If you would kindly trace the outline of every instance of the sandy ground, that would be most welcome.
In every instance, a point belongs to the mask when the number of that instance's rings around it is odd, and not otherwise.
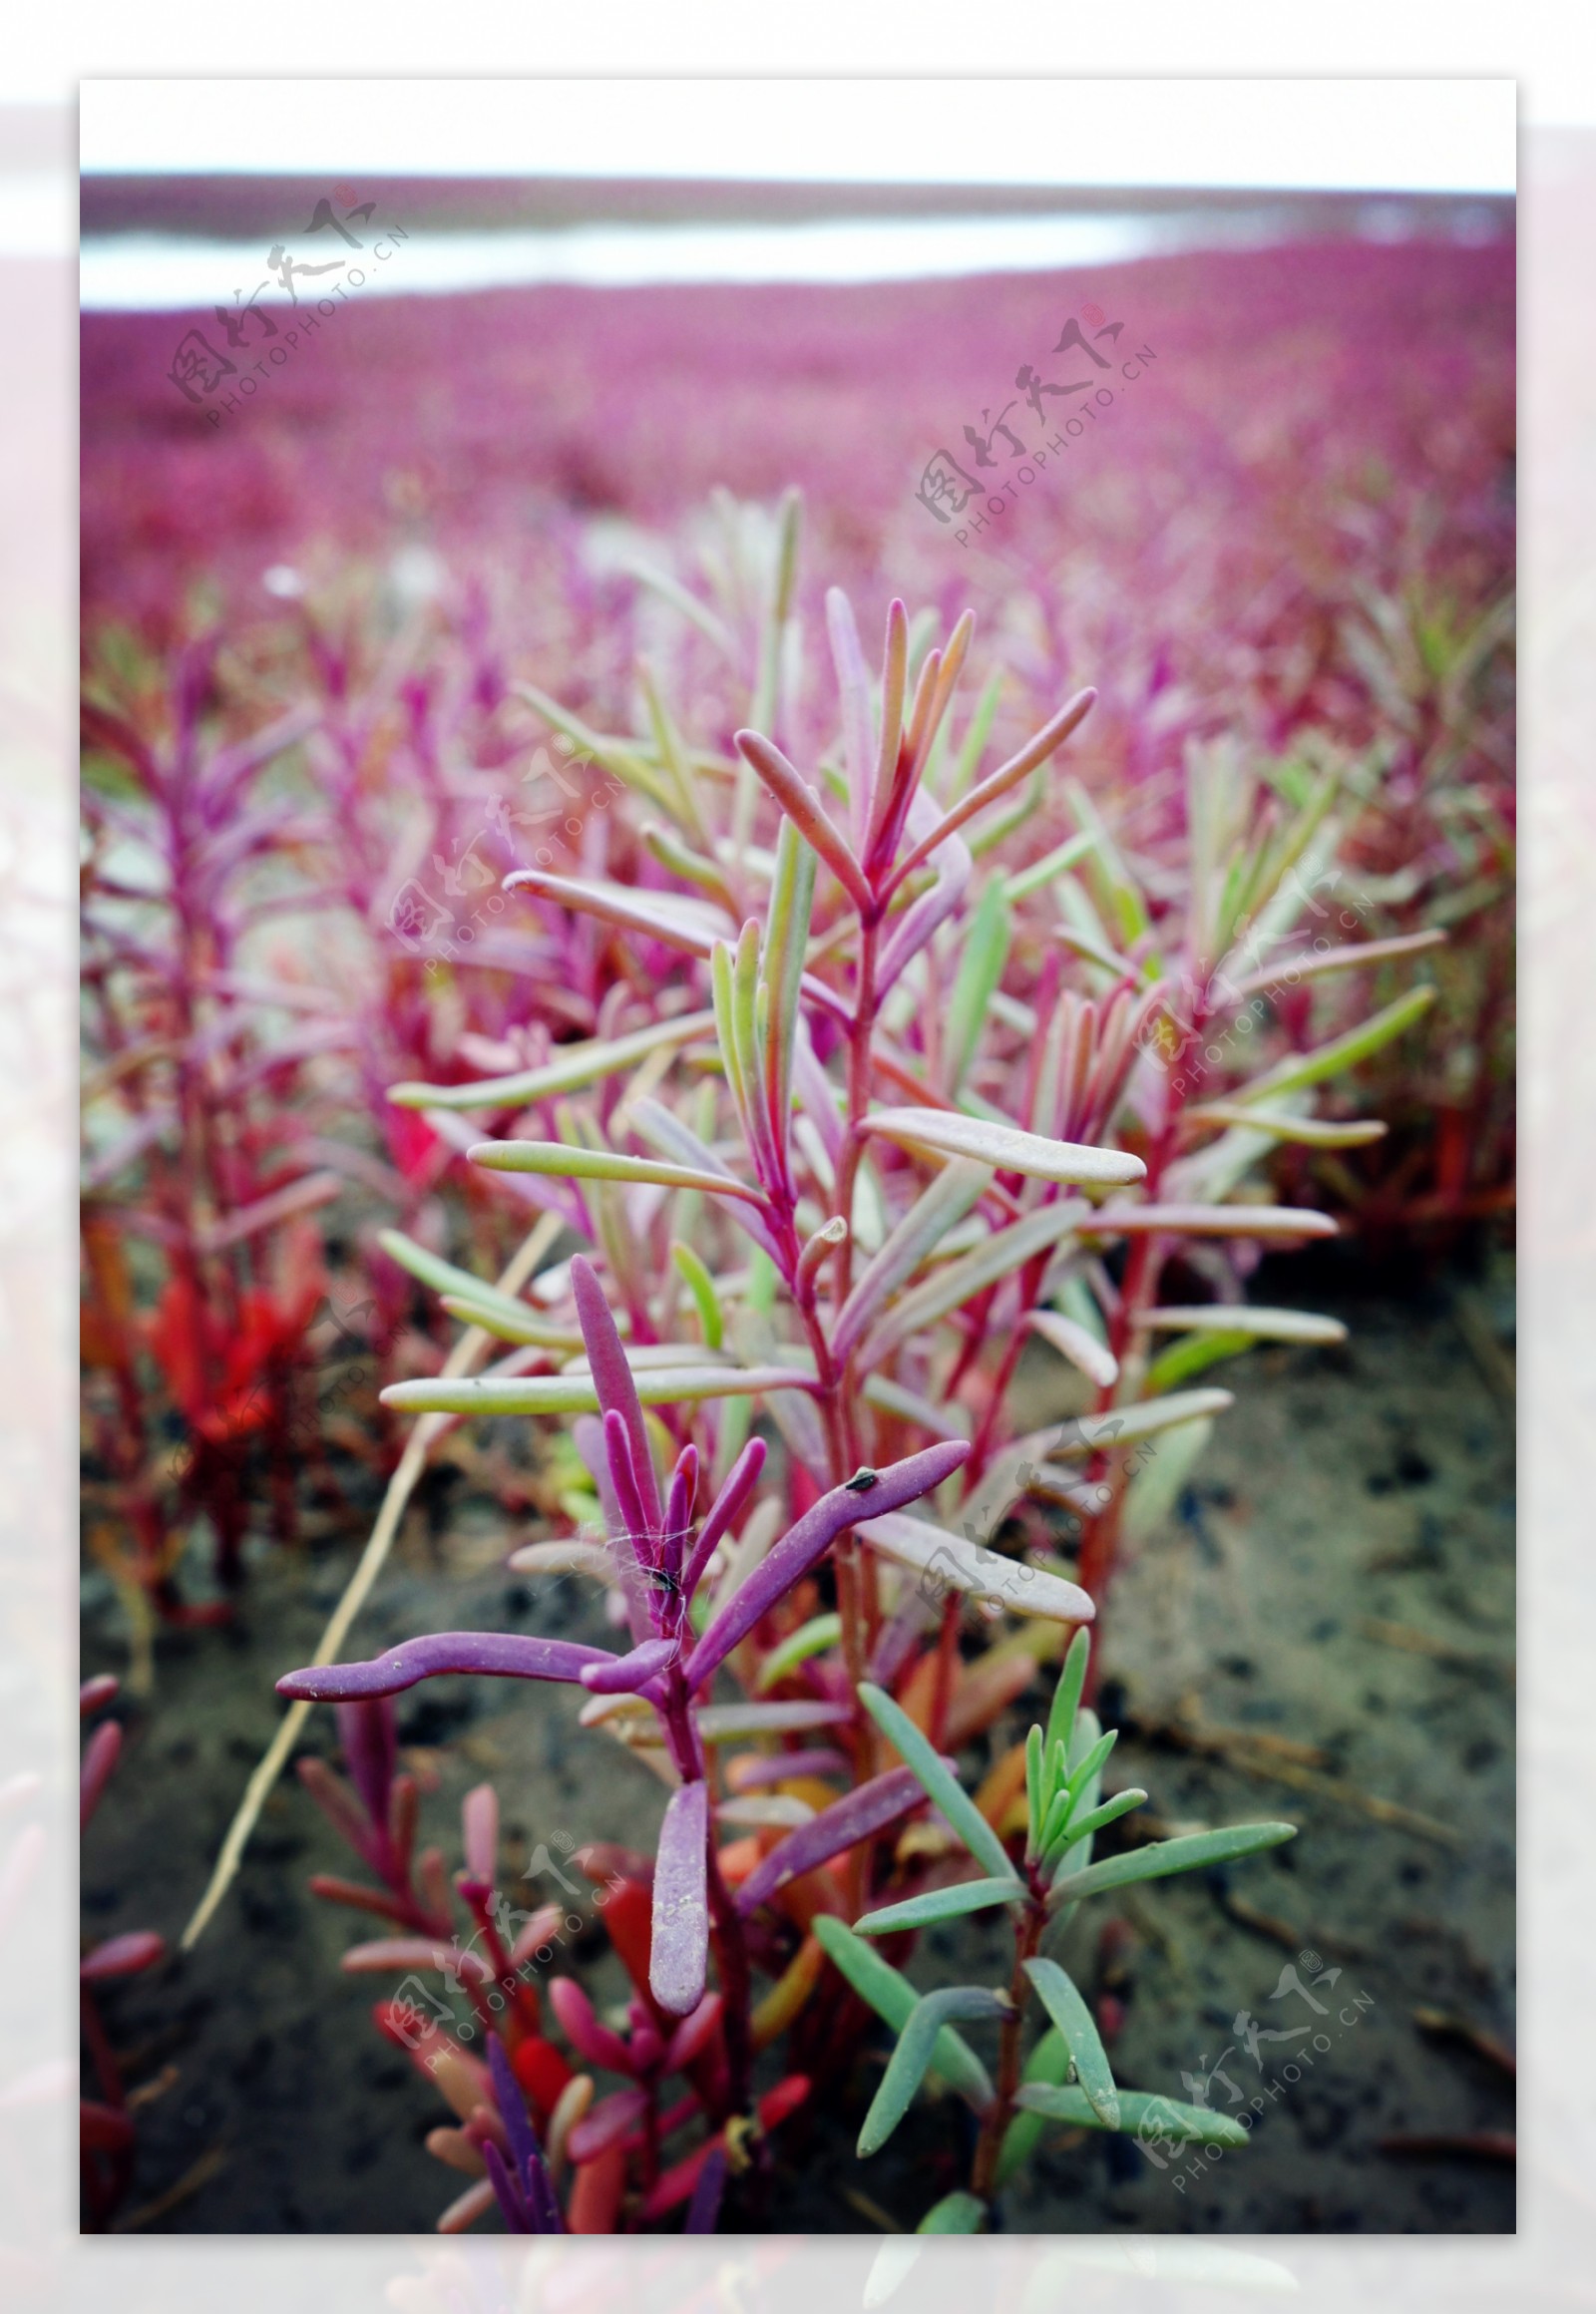
[[[1212,1374],[1238,1393],[1173,1515],[1123,1571],[1106,1619],[1105,1714],[1123,1729],[1109,1784],[1144,1783],[1151,1812],[1171,1826],[1288,1816],[1300,1838],[1226,1873],[1150,1884],[1087,1908],[1061,1940],[1064,1963],[1121,2005],[1113,2056],[1120,2083],[1253,2115],[1253,2141],[1212,2161],[1154,2161],[1128,2141],[1051,2129],[1001,2212],[1012,2231],[1504,2231],[1515,2224],[1512,2167],[1463,2150],[1392,2151],[1381,2140],[1512,2129],[1512,2081],[1473,2045],[1419,2028],[1414,2012],[1436,2012],[1511,2044],[1514,1985],[1513,1424],[1510,1399],[1511,1272],[1505,1265],[1418,1281],[1296,1262],[1254,1294],[1337,1312],[1354,1330],[1345,1350],[1267,1350]],[[442,2105],[369,2022],[384,1979],[340,1977],[338,1955],[369,1926],[305,1893],[311,1871],[347,1869],[347,1853],[291,1779],[271,1799],[233,1893],[198,1951],[111,1991],[106,2014],[133,2081],[169,2084],[143,2109],[131,2215],[160,2230],[206,2233],[427,2231],[458,2183],[421,2148]],[[351,1561],[339,1544],[257,1565],[235,1630],[163,1639],[154,1702],[124,1707],[129,1746],[84,1848],[85,1936],[154,1926],[175,1942],[277,1712],[271,1679],[309,1656]],[[645,1845],[664,1798],[652,1775],[578,1729],[569,1691],[448,1681],[403,1700],[400,1733],[437,1777],[423,1827],[458,1862],[458,1798],[486,1775],[500,1787],[508,1858],[604,1837]],[[886,2050],[866,2039],[844,2089],[784,2131],[765,2203],[727,2212],[739,2224],[849,2233],[914,2223],[961,2175],[961,2111],[920,2105],[884,2154],[860,2164],[851,2148]],[[494,1512],[435,1487],[416,1512],[358,1636],[367,1653],[418,1630],[475,1624],[603,1636],[573,1582],[537,1596],[497,1564],[513,1539]],[[976,1923],[932,1932],[912,1965],[921,1986],[1006,1976],[997,1934]],[[124,1664],[113,1602],[88,1578],[83,1675]],[[570,1948],[598,1998],[619,1989],[597,1930]],[[309,1747],[332,1753],[331,1715],[314,1715]]]

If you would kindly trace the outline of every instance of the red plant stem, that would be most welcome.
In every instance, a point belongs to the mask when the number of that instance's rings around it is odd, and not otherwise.
[[[964,1594],[951,1590],[944,1604],[938,1642],[936,1673],[928,1733],[934,1745],[941,1749],[959,1660],[958,1637]]]
[[[1033,1867],[1029,1870],[1030,1896],[1015,1926],[1015,1950],[1009,1990],[1011,2010],[1000,2027],[997,2095],[983,2119],[972,2174],[972,2191],[989,2201],[996,2189],[997,2169],[1006,2131],[1015,2112],[1014,2101],[1020,2082],[1023,2015],[1030,1988],[1023,1964],[1037,1952],[1046,1922],[1043,1887]]]

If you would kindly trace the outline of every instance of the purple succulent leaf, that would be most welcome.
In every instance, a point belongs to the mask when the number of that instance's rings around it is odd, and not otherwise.
[[[614,1322],[592,1264],[581,1255],[572,1258],[571,1278],[592,1375],[603,1410],[618,1412],[624,1420],[636,1482],[650,1534],[658,1529],[660,1506],[649,1444],[638,1397]]]
[[[575,1445],[598,1490],[608,1528],[612,1533],[621,1523],[619,1507],[613,1492],[601,1418],[592,1413],[584,1413],[576,1418],[572,1432]]]
[[[458,1632],[426,1635],[392,1649],[379,1658],[361,1663],[304,1667],[276,1682],[277,1693],[295,1700],[336,1702],[392,1695],[431,1677],[462,1673],[579,1683],[585,1668],[616,1661],[611,1652],[580,1643],[501,1633]]]
[[[643,1500],[624,1416],[612,1406],[603,1413],[605,1449],[612,1486],[621,1516],[621,1530],[635,1557],[645,1566],[652,1566],[654,1533]]]
[[[713,1503],[686,1564],[681,1583],[682,1597],[690,1600],[719,1541],[739,1513],[760,1477],[768,1450],[763,1439],[750,1438],[732,1466]]]
[[[594,1414],[579,1415],[573,1427],[574,1442],[584,1463],[595,1482],[604,1515],[610,1552],[616,1566],[630,1634],[634,1642],[642,1642],[651,1635],[652,1625],[648,1610],[649,1592],[638,1565],[636,1554],[625,1534],[625,1525],[612,1483],[602,1420]]]
[[[336,1718],[338,1736],[349,1775],[374,1825],[385,1834],[389,1823],[390,1798],[397,1751],[397,1731],[393,1706],[384,1698],[344,1702],[337,1707]]]
[[[683,2232],[689,2234],[712,2234],[717,2224],[728,2171],[727,2155],[723,2146],[715,2144],[704,2162],[694,2186],[684,2221]]]
[[[679,1654],[680,1640],[659,1638],[645,1641],[626,1655],[608,1662],[589,1666],[582,1675],[581,1683],[593,1693],[604,1695],[639,1691],[666,1670]]]
[[[708,1951],[707,1853],[708,1787],[701,1779],[679,1785],[668,1801],[658,1843],[653,1893],[649,1983],[656,2002],[670,2015],[683,2018],[697,2007],[705,1993]]]
[[[728,1653],[819,1560],[836,1538],[860,1521],[909,1503],[935,1488],[967,1459],[970,1449],[965,1441],[943,1441],[905,1458],[874,1474],[875,1482],[866,1492],[844,1485],[827,1492],[789,1529],[704,1633],[684,1670],[689,1691],[701,1687]]]
[[[737,1891],[736,1901],[739,1911],[750,1912],[795,1877],[823,1863],[885,1827],[926,1799],[924,1790],[911,1770],[902,1766],[875,1777],[794,1829],[766,1855]]]
[[[497,2144],[490,2138],[483,2138],[480,2148],[495,2195],[509,2231],[530,2234],[535,2230],[530,2211],[511,2175]]]
[[[685,1540],[697,1494],[699,1459],[696,1447],[689,1443],[681,1451],[667,1491],[664,1523],[659,1562],[661,1571],[674,1582],[679,1580]]]
[[[529,2230],[545,2234],[565,2231],[551,2179],[506,2051],[495,2033],[488,2036],[487,2053],[497,2104],[505,2129],[531,2221]]]

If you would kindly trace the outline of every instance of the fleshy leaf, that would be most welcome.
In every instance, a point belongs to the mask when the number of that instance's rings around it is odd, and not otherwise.
[[[754,731],[744,730],[735,734],[735,744],[812,851],[824,859],[857,907],[867,909],[873,904],[870,888],[845,839],[826,814],[820,797],[775,745]]]
[[[644,1642],[625,1656],[609,1663],[589,1666],[582,1675],[582,1684],[595,1694],[634,1693],[669,1667],[679,1653],[680,1641],[661,1638]]]
[[[998,1605],[1015,1614],[1069,1624],[1084,1624],[1095,1616],[1095,1605],[1085,1591],[1061,1578],[953,1535],[917,1517],[897,1514],[863,1521],[857,1532],[868,1546],[919,1574],[922,1596],[933,1600],[950,1589]]]
[[[691,1599],[720,1540],[738,1516],[758,1480],[768,1452],[763,1439],[754,1438],[743,1447],[724,1480],[686,1560],[682,1578],[683,1596]]]
[[[577,1339],[569,1327],[556,1327],[527,1304],[423,1248],[397,1230],[379,1231],[378,1242],[396,1264],[441,1295],[452,1295],[472,1304],[475,1312],[491,1313],[516,1326],[518,1332],[505,1338],[530,1342],[556,1349],[570,1349]]]
[[[1057,1746],[1062,1745],[1067,1754],[1084,1686],[1090,1655],[1090,1636],[1081,1629],[1070,1643],[1054,1693],[1045,1732],[1044,1748],[1049,1770]],[[1050,1780],[1044,1793],[1044,1805],[1050,1803],[1057,1786]]]
[[[613,1318],[595,1269],[585,1257],[578,1255],[571,1263],[571,1282],[598,1404],[608,1413],[617,1413],[624,1423],[636,1485],[641,1498],[644,1518],[651,1531],[658,1528],[660,1504],[650,1445],[636,1388]]]
[[[715,1017],[711,1011],[677,1015],[622,1036],[561,1047],[557,1058],[542,1067],[463,1084],[399,1083],[388,1088],[386,1098],[399,1107],[456,1110],[504,1106],[520,1107],[573,1092],[629,1069],[661,1047],[701,1040],[713,1034]]]
[[[683,1783],[669,1798],[659,1838],[652,1899],[652,1936],[649,1969],[650,1990],[661,2008],[671,2016],[684,2017],[697,2008],[705,1992],[708,1950],[707,1857],[708,1787],[702,1780]]]
[[[563,1374],[480,1380],[424,1379],[390,1384],[380,1394],[381,1402],[408,1412],[440,1411],[475,1416],[597,1412],[600,1400],[592,1376]],[[717,1366],[646,1369],[634,1376],[639,1401],[650,1406],[789,1390],[816,1391],[816,1375],[798,1368]]]
[[[1053,1960],[1035,1956],[1024,1963],[1025,1971],[1053,2024],[1063,2038],[1075,2068],[1080,2089],[1103,2125],[1111,2129],[1120,2126],[1120,2106],[1108,2059],[1089,2008],[1069,1976]]]
[[[1181,1836],[1144,1845],[1054,1880],[1048,1899],[1049,1911],[1087,1896],[1145,1880],[1233,1861],[1295,1838],[1298,1827],[1285,1822],[1267,1821]]]
[[[917,1996],[910,1982],[834,1915],[818,1914],[812,1929],[835,1966],[859,1995],[897,2032],[901,2032],[916,2008]],[[990,2104],[995,2093],[985,2067],[952,2026],[944,2024],[932,2049],[931,2069],[979,2112]]]
[[[917,2234],[975,2234],[985,2229],[989,2213],[987,2204],[976,2195],[963,2189],[946,2196],[931,2208],[916,2229]]]
[[[973,1880],[939,1888],[871,1912],[854,1924],[860,1936],[884,1935],[927,1926],[1021,1899],[1025,1890],[1010,1871],[1003,1876]]]
[[[521,869],[504,879],[505,892],[523,891],[533,898],[550,902],[598,919],[617,928],[707,959],[720,912],[691,904],[675,896],[640,892],[628,887],[564,878],[533,869]]]
[[[1117,2094],[1119,2120],[1116,2125],[1103,2121],[1079,2087],[1056,2087],[1036,2084],[1020,2086],[1014,2101],[1022,2113],[1078,2126],[1111,2127],[1140,2135],[1149,2128],[1174,2141],[1239,2146],[1248,2143],[1248,2130],[1224,2114],[1150,2094],[1120,2090]]]
[[[1097,692],[1088,686],[1065,703],[1030,741],[984,781],[970,791],[948,811],[935,830],[922,839],[898,864],[893,879],[893,889],[941,842],[1030,774],[1077,728],[1095,701]]]
[[[995,1168],[1063,1184],[1128,1185],[1145,1177],[1143,1161],[1126,1152],[1064,1142],[1021,1131],[1016,1127],[953,1111],[928,1108],[889,1108],[868,1113],[863,1127],[910,1148],[975,1160]]]
[[[350,1699],[392,1695],[431,1677],[461,1674],[578,1682],[587,1666],[614,1663],[611,1652],[580,1643],[511,1634],[471,1631],[427,1635],[393,1648],[381,1657],[366,1662],[308,1667],[288,1674],[276,1683],[277,1692],[294,1700],[342,1702]]]
[[[860,1684],[859,1699],[904,1759],[966,1847],[991,1875],[1007,1879],[1019,1888],[1013,1869],[998,1835],[957,1780],[926,1736],[890,1697],[869,1682]]]
[[[1377,964],[1444,945],[1447,937],[1444,931],[1432,929],[1413,934],[1314,952],[1288,953],[1274,963],[1247,975],[1235,984],[1235,995],[1242,997],[1314,976]]]
[[[957,1094],[971,1065],[987,1023],[993,996],[1000,983],[1011,939],[1011,923],[1000,878],[988,884],[968,928],[956,980],[949,1000],[945,1034],[945,1090]]]
[[[1250,1104],[1321,1082],[1373,1055],[1416,1022],[1434,1001],[1435,987],[1425,984],[1412,988],[1354,1028],[1307,1054],[1292,1055],[1230,1096],[1235,1102]]]
[[[765,1693],[815,1655],[837,1645],[841,1637],[841,1617],[833,1611],[815,1617],[783,1638],[760,1665],[755,1692]]]
[[[1183,1122],[1199,1126],[1238,1126],[1264,1133],[1277,1140],[1310,1147],[1345,1148],[1368,1146],[1386,1137],[1389,1129],[1383,1121],[1370,1119],[1340,1121],[1247,1105],[1239,1101],[1218,1101],[1187,1110]]]
[[[1288,1309],[1275,1309],[1243,1304],[1218,1303],[1193,1306],[1160,1306],[1147,1311],[1143,1322],[1150,1330],[1187,1333],[1239,1333],[1255,1340],[1312,1344],[1340,1344],[1348,1339],[1348,1327],[1334,1319]]]
[[[1339,1235],[1339,1225],[1330,1217],[1310,1209],[1241,1204],[1215,1206],[1174,1203],[1142,1206],[1106,1205],[1093,1216],[1092,1230],[1104,1234],[1139,1235],[1155,1233],[1243,1238],[1329,1238]]]
[[[587,2062],[629,2078],[632,2072],[631,2056],[624,2039],[599,2021],[585,1990],[572,1978],[556,1977],[548,1986],[549,2000],[560,2025],[580,2057]]]
[[[1100,1388],[1112,1388],[1120,1376],[1118,1361],[1086,1328],[1052,1310],[1033,1310],[1028,1315],[1026,1325]]]
[[[907,2113],[931,2063],[938,2032],[948,2023],[1001,2020],[1011,2013],[1004,1997],[981,1987],[951,1987],[925,1995],[917,2001],[905,2025],[859,2135],[858,2152],[862,2158],[874,2153],[886,2142]]]
[[[879,1832],[925,1799],[921,1785],[909,1768],[896,1768],[867,1781],[796,1828],[767,1854],[737,1889],[737,1909],[747,1913],[779,1892],[790,1881]],[[795,1757],[794,1772],[803,1771]]]
[[[931,1491],[966,1460],[970,1449],[962,1441],[943,1441],[875,1473],[875,1485],[866,1493],[844,1485],[825,1493],[783,1537],[709,1625],[684,1670],[689,1689],[700,1688],[723,1659],[760,1620],[816,1564],[833,1541],[873,1509],[892,1510]]]
[[[1056,1833],[1048,1836],[1041,1859],[1044,1870],[1053,1868],[1067,1850],[1145,1802],[1148,1795],[1144,1789],[1133,1786],[1119,1792],[1108,1800],[1077,1815],[1067,1813]]]
[[[751,1703],[698,1707],[694,1713],[694,1724],[705,1744],[715,1744],[752,1736],[792,1734],[846,1725],[854,1716],[849,1705],[838,1703],[795,1701],[767,1703]]]
[[[692,1298],[707,1350],[720,1350],[723,1343],[723,1320],[713,1279],[700,1258],[691,1247],[679,1240],[673,1240],[670,1249],[673,1262]]]
[[[683,2223],[683,2234],[711,2234],[715,2231],[728,2173],[728,2157],[723,2144],[714,2144],[710,2148],[693,2188]]]
[[[470,1161],[492,1172],[546,1174],[559,1177],[653,1184],[731,1197],[755,1204],[763,1203],[763,1193],[726,1173],[699,1171],[650,1157],[639,1157],[557,1142],[522,1140],[496,1140],[474,1144],[466,1151]]]
[[[534,2232],[559,2234],[565,2230],[542,2150],[529,2121],[523,2095],[502,2042],[496,2034],[489,2033],[487,2055],[499,2113],[503,2121]]]

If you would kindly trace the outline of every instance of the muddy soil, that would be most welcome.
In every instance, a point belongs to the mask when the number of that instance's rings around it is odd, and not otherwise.
[[[1511,1272],[1499,1261],[1421,1281],[1299,1261],[1255,1282],[1255,1298],[1335,1311],[1354,1331],[1345,1350],[1267,1349],[1212,1374],[1238,1394],[1172,1513],[1122,1572],[1105,1624],[1105,1717],[1122,1728],[1110,1784],[1143,1783],[1163,1827],[1285,1816],[1302,1826],[1297,1841],[1222,1873],[1150,1884],[1086,1908],[1064,1936],[1059,1957],[1118,2005],[1114,2066],[1120,2083],[1251,2116],[1247,2148],[1204,2159],[1051,2126],[1001,2212],[1012,2231],[1505,2232],[1514,2226],[1513,2169],[1465,2141],[1513,2128],[1511,2077],[1460,2032],[1421,2027],[1419,2011],[1511,2045],[1514,1983],[1513,1426],[1510,1397]],[[111,1991],[106,2012],[132,2081],[164,2085],[141,2110],[137,2178],[124,2215],[153,2230],[200,2233],[426,2231],[459,2182],[422,2149],[442,2104],[369,2020],[386,1980],[340,1976],[339,1954],[381,1924],[312,1900],[307,1875],[348,1869],[347,1852],[291,1778],[272,1796],[228,1902],[196,1952]],[[277,1723],[272,1678],[310,1656],[360,1536],[291,1557],[261,1552],[234,1630],[164,1637],[151,1703],[121,1706],[129,1744],[84,1848],[85,1936],[153,1926],[176,1943],[247,1776]],[[435,1782],[423,1828],[458,1863],[460,1795],[487,1776],[500,1788],[510,1868],[601,1837],[646,1845],[664,1798],[649,1771],[578,1727],[570,1691],[487,1681],[434,1683],[401,1702],[401,1736]],[[727,2211],[731,2224],[832,2233],[909,2226],[962,2178],[963,2108],[920,2105],[885,2152],[860,2164],[852,2145],[886,2054],[868,2035],[843,2089],[784,2128],[766,2199]],[[534,1589],[501,1569],[512,1538],[493,1509],[438,1488],[418,1510],[356,1636],[368,1653],[421,1629],[484,1625],[604,1637],[576,1581]],[[932,1932],[911,1967],[918,1983],[1001,1980],[999,1938],[977,1921]],[[87,1577],[83,1674],[125,1667],[115,1602]],[[595,1927],[566,1947],[600,2002],[620,1986]],[[548,1878],[510,1883],[521,1906],[558,1892]],[[1013,1732],[999,1730],[964,1762],[971,1777]],[[314,1715],[308,1746],[331,1755],[331,1715]]]

